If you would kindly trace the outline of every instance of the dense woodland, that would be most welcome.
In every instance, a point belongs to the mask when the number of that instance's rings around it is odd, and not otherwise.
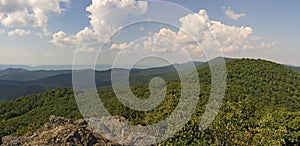
[[[199,124],[208,100],[211,88],[210,69],[207,67],[200,67],[198,71],[200,83],[200,93],[197,107],[191,120],[177,133],[172,137],[162,142],[161,145],[269,145],[300,145],[300,74],[282,65],[262,60],[242,59],[226,63],[227,71],[227,86],[225,98],[220,110],[214,122],[205,130],[199,131]],[[48,91],[40,94],[26,96],[10,101],[0,103],[0,137],[8,135],[18,135],[31,134],[42,125],[47,122],[50,115],[60,116],[73,119],[78,119],[82,118],[73,95],[72,89],[66,88],[60,88],[60,89]],[[167,88],[167,95],[163,101],[158,107],[151,111],[144,112],[136,111],[126,107],[120,103],[111,89],[99,89],[99,94],[102,101],[111,114],[123,116],[130,120],[131,124],[136,125],[136,124],[147,125],[156,123],[170,115],[177,105],[180,97],[180,83],[173,72],[172,75],[166,75],[161,77],[174,77],[174,80],[168,79]],[[134,94],[140,98],[148,98],[150,94],[147,84],[142,84],[151,77],[140,76],[134,78],[132,82],[135,82],[131,88]],[[145,80],[140,83],[139,80]]]
[[[21,96],[26,96],[32,94],[42,93],[49,90],[54,90],[58,88],[72,88],[72,73],[76,74],[87,73],[95,73],[95,81],[98,88],[106,88],[111,85],[111,71],[119,75],[119,78],[122,78],[129,70],[118,68],[111,69],[107,70],[97,71],[87,69],[87,70],[33,70],[29,70],[14,68],[9,68],[4,70],[0,70],[0,102],[15,99]],[[158,67],[152,68],[143,69],[135,68],[130,71],[131,79],[137,84],[147,84],[145,78],[151,79],[154,76],[166,76],[169,78],[164,78],[168,81],[174,79],[174,75],[169,74],[176,71],[174,67],[171,65],[169,66]],[[183,69],[189,64],[187,63],[185,64],[174,64],[179,68]],[[201,62],[193,62],[197,65],[203,64]]]

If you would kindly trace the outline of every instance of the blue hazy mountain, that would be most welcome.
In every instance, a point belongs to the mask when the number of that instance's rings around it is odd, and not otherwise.
[[[21,96],[43,92],[47,90],[59,88],[70,88],[72,87],[72,70],[31,70],[16,68],[10,68],[0,71],[0,101],[3,101],[17,98]],[[179,69],[189,68],[191,63],[185,63],[183,64],[176,64],[167,66],[150,68],[142,69],[136,68],[130,69],[117,68],[100,71],[96,71],[89,69],[77,70],[73,71],[73,73],[95,73],[95,80],[97,87],[109,87],[111,84],[111,75],[112,71],[117,74],[120,79],[124,78],[126,73],[130,72],[130,80],[138,84],[147,83],[152,77],[157,76],[161,76],[167,80],[170,80],[175,77],[176,68]],[[204,64],[201,62],[193,62],[197,66]],[[172,73],[171,76],[166,74]]]
[[[22,69],[31,71],[42,70],[72,70],[73,68],[73,67],[77,69],[91,69],[95,67],[89,65],[74,65],[76,66],[70,65],[50,65],[36,66],[20,65],[1,65],[0,63],[0,70],[3,70],[11,68],[14,69]],[[111,65],[107,65],[103,64],[105,65],[97,65],[96,68],[95,66],[96,70],[106,70],[111,68]]]

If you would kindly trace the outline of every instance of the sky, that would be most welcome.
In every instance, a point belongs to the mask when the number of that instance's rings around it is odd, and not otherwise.
[[[49,65],[84,64],[133,64],[140,62],[158,64],[167,62],[171,64],[187,62],[193,60],[206,61],[215,57],[221,56],[237,58],[259,58],[290,65],[300,66],[299,48],[300,20],[299,10],[300,0],[283,1],[265,0],[238,1],[234,0],[170,0],[162,1],[110,0],[26,0],[20,1],[0,0],[0,64]]]

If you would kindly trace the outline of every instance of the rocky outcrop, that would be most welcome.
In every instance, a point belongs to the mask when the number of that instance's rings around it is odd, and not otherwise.
[[[75,121],[67,119],[60,117],[51,116],[50,121],[38,130],[31,136],[25,136],[17,137],[7,136],[2,138],[2,145],[7,146],[23,145],[32,146],[37,146],[37,145],[41,146],[45,145],[60,146],[71,146],[78,145],[89,146],[93,145],[98,146],[112,146],[117,144],[108,140],[104,138],[100,135],[92,130],[88,125],[86,121],[82,119]]]
[[[90,118],[86,120],[89,122],[90,126],[92,126],[96,132],[109,139],[114,141],[115,142],[126,145],[139,145],[137,146],[144,145],[148,145],[154,143],[156,139],[155,134],[150,129],[146,127],[142,127],[141,125],[133,126],[129,126],[129,122],[124,117],[114,116],[105,116],[107,117],[97,118]]]
[[[76,145],[89,146],[95,145],[96,146],[116,146],[120,145],[119,143],[127,145],[143,145],[151,143],[156,139],[154,137],[142,130],[140,131],[130,131],[128,128],[129,121],[123,117],[117,116],[110,116],[99,118],[92,118],[85,120],[81,119],[76,121],[60,117],[51,116],[48,123],[47,123],[33,134],[34,135],[29,136],[23,135],[25,136],[17,137],[7,136],[2,138],[2,146],[16,146],[20,145],[33,146],[42,146],[46,145],[57,146],[72,146]],[[92,129],[92,127],[96,129]],[[88,125],[87,120],[89,123]]]

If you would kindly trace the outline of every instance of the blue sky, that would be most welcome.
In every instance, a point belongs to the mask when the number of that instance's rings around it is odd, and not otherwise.
[[[126,45],[132,48],[146,48],[145,43],[150,49],[141,51],[147,51],[159,53],[164,55],[169,53],[169,56],[173,56],[172,61],[182,62],[186,61],[174,46],[174,48],[165,41],[153,41],[158,37],[165,37],[178,40],[183,45],[189,44],[190,54],[196,56],[201,56],[201,52],[198,52],[196,46],[192,46],[190,41],[182,41],[180,33],[180,29],[184,30],[193,34],[190,36],[200,41],[206,40],[204,36],[199,36],[191,30],[192,26],[186,26],[189,24],[196,24],[198,14],[200,19],[205,18],[207,13],[209,19],[207,23],[214,25],[206,29],[206,22],[199,29],[199,33],[209,30],[218,26],[218,29],[208,32],[220,38],[218,49],[227,57],[262,58],[285,64],[290,64],[300,66],[299,47],[298,40],[299,42],[300,24],[299,7],[300,1],[296,0],[282,1],[284,0],[273,1],[269,0],[261,1],[257,0],[247,1],[238,1],[230,0],[226,1],[214,0],[209,1],[201,0],[170,0],[168,1],[185,7],[193,12],[181,10],[176,11],[171,7],[155,5],[149,2],[145,9],[144,3],[138,2],[131,0],[122,0],[122,5],[118,4],[113,0],[102,0],[110,4],[106,5],[89,0],[82,1],[76,0],[44,0],[54,5],[47,5],[44,3],[32,3],[26,0],[22,3],[14,2],[9,3],[9,0],[4,0],[0,5],[0,64],[52,65],[67,64],[72,64],[76,53],[82,54],[79,63],[84,64],[89,64],[98,55],[98,64],[109,64],[113,63],[115,57],[122,54],[124,59],[122,63],[127,64],[126,60],[130,60],[133,56],[137,56],[136,51],[126,51]],[[105,26],[109,26],[113,30],[129,22],[144,20],[151,17],[171,22],[179,26],[178,28],[163,24],[143,22],[119,31],[115,38],[111,39],[101,53],[98,52],[99,46],[103,46],[103,38],[111,32],[109,29],[100,27],[97,22],[91,23],[90,19],[95,20],[103,19]],[[120,8],[120,12],[124,12],[124,15],[113,14],[104,18],[100,17],[101,13],[105,13],[116,7]],[[202,54],[202,57],[191,57],[195,60],[205,60]],[[180,18],[190,15],[186,20],[180,22]],[[42,9],[41,14],[37,15],[36,8]],[[236,40],[224,40],[224,37],[231,37]],[[135,44],[130,44],[130,40],[138,39]],[[232,29],[236,30],[235,34],[227,31]],[[8,19],[8,16],[18,16],[19,20],[14,17]],[[205,48],[216,48],[210,44]],[[149,38],[137,39],[146,36],[153,38],[149,40]],[[96,44],[91,44],[91,40],[97,41]],[[90,6],[89,13],[85,9]],[[87,48],[79,48],[80,44]],[[218,33],[223,30],[226,34]],[[245,28],[250,27],[251,31]],[[200,13],[199,10],[205,10]],[[240,35],[246,33],[246,36]],[[88,41],[80,41],[83,39]],[[16,14],[12,13],[20,12]]]

